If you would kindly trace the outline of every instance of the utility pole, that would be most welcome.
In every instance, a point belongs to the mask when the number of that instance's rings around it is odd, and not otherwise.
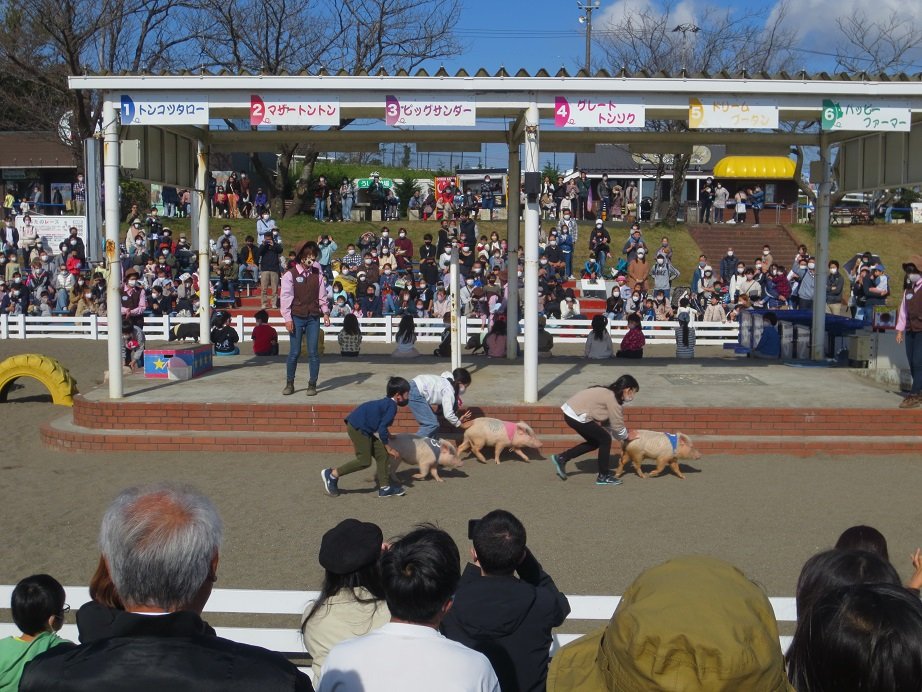
[[[579,17],[579,22],[586,24],[585,66],[586,73],[589,74],[591,67],[591,41],[592,19],[592,12],[600,7],[600,0],[577,0],[577,8],[586,13]]]

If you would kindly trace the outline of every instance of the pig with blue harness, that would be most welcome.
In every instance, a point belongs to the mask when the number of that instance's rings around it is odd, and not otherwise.
[[[679,465],[679,460],[700,459],[702,455],[694,446],[690,438],[682,433],[667,433],[642,429],[636,431],[637,438],[625,443],[614,477],[619,478],[623,475],[626,463],[630,461],[637,475],[641,478],[658,476],[664,471],[667,465],[672,469],[673,473],[681,479],[685,479]],[[656,468],[647,475],[642,471],[641,464],[646,459],[656,460]]]

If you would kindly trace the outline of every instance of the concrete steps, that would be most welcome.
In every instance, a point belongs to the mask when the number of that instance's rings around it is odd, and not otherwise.
[[[689,233],[701,250],[708,258],[709,264],[717,270],[720,262],[729,247],[734,248],[735,256],[749,265],[762,254],[762,248],[766,243],[770,246],[774,260],[789,269],[797,250],[798,243],[784,226],[760,226],[756,228],[748,225],[718,224],[716,225],[697,225],[689,227]]]

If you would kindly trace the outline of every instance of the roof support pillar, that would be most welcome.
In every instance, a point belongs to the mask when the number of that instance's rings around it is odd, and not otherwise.
[[[208,186],[208,152],[205,144],[200,138],[197,142],[197,152],[195,174],[195,186],[193,204],[196,215],[197,250],[198,264],[198,282],[200,302],[200,335],[199,344],[210,344],[211,302],[209,233],[210,206],[207,192]]]
[[[104,145],[103,165],[105,204],[104,214],[105,222],[105,255],[108,271],[106,292],[107,310],[107,351],[109,394],[110,399],[121,399],[123,395],[122,327],[121,302],[122,269],[119,248],[119,184],[120,158],[118,113],[111,91],[105,94],[102,114]]]
[[[828,135],[820,133],[819,162],[821,177],[819,181],[816,210],[816,273],[811,332],[812,337],[811,350],[811,360],[816,361],[825,360],[825,339],[826,286],[829,257],[829,237],[830,201],[832,182],[831,168],[832,156]]]
[[[507,331],[507,339],[506,358],[512,360],[518,356],[519,310],[519,284],[517,276],[517,255],[520,244],[520,224],[519,220],[521,203],[519,191],[521,183],[521,166],[519,152],[519,139],[509,141],[508,167],[507,212],[507,258],[516,258],[516,267],[511,267],[511,262],[507,262],[508,287],[506,301]]]
[[[525,317],[524,336],[524,402],[535,404],[538,400],[538,287],[539,224],[540,214],[538,196],[527,198],[523,212],[524,220],[525,248],[524,285],[525,291],[523,312]],[[534,100],[528,107],[525,113],[524,167],[525,173],[540,172],[539,154],[539,114],[537,105]],[[515,277],[510,276],[510,281]],[[515,194],[519,193],[517,188]]]

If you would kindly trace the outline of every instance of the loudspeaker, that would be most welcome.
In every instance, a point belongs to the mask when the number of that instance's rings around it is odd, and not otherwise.
[[[528,195],[539,195],[541,188],[541,172],[524,172],[524,192]]]

